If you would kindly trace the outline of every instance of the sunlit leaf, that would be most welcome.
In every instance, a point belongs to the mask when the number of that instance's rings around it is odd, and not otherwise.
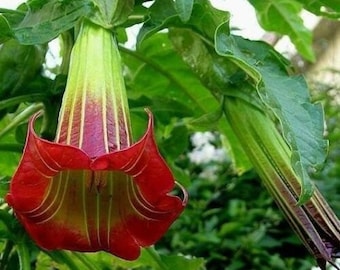
[[[63,32],[73,27],[80,17],[89,15],[93,8],[92,1],[90,0],[84,0],[66,1],[52,0],[41,6],[35,7],[29,6],[29,10],[23,21],[13,30],[15,36],[21,44],[40,44],[45,43],[53,39]]]
[[[299,15],[302,9],[302,5],[293,0],[249,0],[250,3],[255,7],[258,17],[259,22],[264,29],[268,31],[272,31],[284,35],[288,35],[298,50],[306,59],[311,61],[315,60],[314,53],[312,49],[312,35],[311,31],[304,26],[303,21]]]
[[[175,26],[180,27],[187,27],[195,29],[203,35],[213,39],[215,30],[219,25],[229,20],[229,12],[218,10],[211,5],[210,1],[206,0],[195,0],[191,9],[190,2],[192,1],[177,1],[175,4],[172,0],[163,0],[161,1],[156,1],[149,10],[150,12],[150,19],[144,23],[142,28],[138,35],[137,39],[138,43],[142,42],[146,38],[166,27],[171,27]],[[188,20],[183,20],[183,16],[188,17],[189,11],[191,15]],[[186,24],[184,26],[182,21]],[[177,2],[183,3],[182,5]],[[184,5],[185,7],[185,14],[184,11]],[[181,8],[179,8],[180,4]]]
[[[307,85],[302,76],[288,76],[283,60],[270,46],[263,42],[250,41],[236,36],[228,36],[223,29],[218,29],[216,37],[216,49],[219,54],[231,60],[239,66],[254,79],[254,85],[257,89],[260,96],[263,101],[275,114],[280,120],[285,138],[291,148],[292,152],[291,162],[296,173],[300,176],[302,183],[302,193],[300,199],[301,202],[306,200],[312,195],[312,185],[309,178],[309,174],[312,170],[319,169],[324,163],[327,152],[327,142],[323,137],[324,126],[323,119],[323,112],[320,104],[312,104],[310,98]]]
[[[97,11],[94,16],[90,16],[90,19],[94,22],[104,27],[109,28],[120,24],[126,21],[126,20],[132,11],[134,6],[134,1],[132,0],[119,1],[107,0],[91,0],[94,2]]]
[[[305,6],[304,7],[304,8],[313,13],[317,15],[323,16],[331,18],[340,18],[340,1],[338,0],[296,0]]]
[[[180,17],[183,22],[187,22],[190,18],[192,12],[194,1],[195,0],[176,0],[175,3],[175,7]]]

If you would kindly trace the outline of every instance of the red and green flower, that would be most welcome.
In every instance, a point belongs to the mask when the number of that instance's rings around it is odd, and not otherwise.
[[[34,131],[35,119],[40,115],[35,115],[30,121],[24,153],[18,168],[11,182],[10,191],[7,196],[7,201],[13,208],[16,215],[35,242],[44,249],[65,249],[79,251],[93,251],[104,250],[122,258],[130,260],[135,259],[139,256],[141,247],[150,246],[158,240],[181,213],[186,205],[187,195],[183,188],[183,199],[170,194],[175,186],[173,175],[160,155],[156,145],[153,133],[153,116],[148,109],[149,122],[144,137],[132,144],[129,112],[119,53],[116,42],[111,32],[88,22],[83,22],[72,52],[68,80],[61,107],[56,136],[54,142],[42,139]]]

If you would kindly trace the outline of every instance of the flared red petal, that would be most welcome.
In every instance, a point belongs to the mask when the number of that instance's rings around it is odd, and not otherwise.
[[[153,121],[150,111],[148,128],[143,138],[131,147],[95,158],[91,158],[84,152],[76,147],[55,143],[41,139],[35,133],[33,127],[35,117],[31,119],[24,153],[19,166],[12,180],[7,200],[30,235],[40,247],[47,249],[65,249],[79,251],[93,251],[104,250],[122,258],[131,260],[137,258],[140,253],[140,247],[151,245],[161,237],[183,210],[187,199],[185,191],[183,201],[178,197],[169,194],[174,186],[174,179],[166,164],[159,154],[153,138]]]

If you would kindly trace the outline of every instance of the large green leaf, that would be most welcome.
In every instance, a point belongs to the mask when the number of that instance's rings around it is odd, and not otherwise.
[[[304,201],[310,197],[312,193],[312,185],[309,176],[310,172],[321,167],[325,160],[328,145],[323,136],[324,129],[323,112],[321,104],[311,104],[308,88],[305,81],[302,76],[289,76],[285,69],[286,67],[284,61],[281,56],[277,53],[267,43],[246,40],[240,37],[228,35],[223,28],[219,28],[216,34],[216,51],[222,56],[226,57],[236,64],[253,78],[254,84],[262,100],[275,114],[280,120],[285,138],[292,150],[291,162],[294,169],[301,179],[302,183],[302,189],[300,201]]]
[[[7,40],[13,36],[12,33],[11,28],[8,21],[7,20],[1,13],[0,16],[0,44]]]
[[[96,11],[94,16],[90,16],[90,19],[97,24],[107,28],[111,28],[124,22],[128,17],[132,11],[134,6],[134,0],[126,0],[122,1],[110,0],[92,0],[96,8],[97,13]]]
[[[36,95],[28,96],[31,94],[40,92],[42,94],[47,92],[46,88],[32,87],[35,83],[37,78],[41,76],[42,65],[45,58],[46,46],[42,45],[21,45],[16,40],[12,39],[5,42],[0,48],[0,120],[6,111],[14,111],[17,106],[20,102],[27,101],[33,102],[32,97],[38,98]]]
[[[194,0],[176,0],[175,3],[175,7],[181,19],[184,23],[188,21],[189,20],[192,13],[193,8]]]
[[[18,26],[13,29],[15,36],[21,44],[40,44],[45,43],[53,39],[63,32],[73,27],[80,17],[87,16],[93,11],[93,4],[91,0],[79,0],[67,1],[53,0],[45,3],[42,1],[30,1],[28,5],[28,11],[24,19]]]
[[[218,10],[213,7],[208,0],[194,0],[191,8],[192,1],[177,1],[175,2],[171,0],[158,0],[153,4],[149,10],[150,14],[150,19],[144,23],[144,24],[138,35],[138,44],[146,38],[159,31],[165,28],[174,26],[179,27],[187,27],[195,29],[203,35],[209,38],[213,38],[215,30],[220,24],[229,20],[229,12]]]
[[[149,9],[149,18],[143,25],[137,36],[137,45],[141,43],[144,39],[161,30],[167,27],[168,24],[179,24],[181,23],[177,12],[175,8],[173,0],[163,0],[161,1],[156,1]]]
[[[128,67],[127,69],[128,73],[126,79],[130,101],[130,106],[134,112],[137,107],[150,107],[157,119],[165,125],[169,125],[169,119],[177,118],[177,125],[185,125],[192,131],[196,131],[204,129],[217,130],[223,134],[226,134],[233,144],[234,155],[237,159],[236,168],[239,173],[243,172],[250,168],[251,166],[240,145],[236,143],[238,139],[232,135],[231,129],[227,122],[220,120],[220,103],[202,83],[198,74],[191,71],[190,64],[184,62],[179,56],[170,42],[166,33],[157,33],[147,39],[138,47],[137,52],[123,50],[124,60]],[[163,148],[165,156],[174,156],[170,153],[179,153],[180,150],[185,151],[182,144],[175,146],[182,149],[172,149],[168,155],[165,148]],[[210,59],[204,59],[205,55],[201,55],[204,57],[199,59],[201,65],[204,65]],[[173,141],[173,138],[169,138],[165,142]],[[208,74],[216,77],[213,73]],[[218,68],[221,72],[223,68]],[[211,83],[215,83],[212,78]],[[170,164],[173,162],[168,160]],[[133,128],[135,131],[135,124]]]
[[[305,6],[304,7],[304,8],[313,13],[317,15],[323,16],[331,18],[340,18],[340,0],[296,0]]]
[[[189,67],[191,67],[202,82],[217,99],[222,99],[224,89],[228,83],[230,74],[235,73],[235,67],[230,64],[225,64],[215,53],[212,48],[209,49],[199,36],[191,30],[176,28],[169,32],[171,40],[173,43],[177,51]],[[229,139],[225,141],[225,145],[238,173],[243,173],[252,167],[238,139],[234,133],[226,119],[224,119],[218,122],[217,129]],[[216,110],[206,114],[195,120],[199,126],[200,124],[207,125],[210,121],[210,124],[217,121],[221,116],[221,109],[217,108]]]
[[[14,32],[13,34],[12,28],[22,21],[26,13],[24,7],[20,7],[16,10],[6,9],[0,8],[0,44],[8,40],[9,39],[14,37]]]
[[[193,72],[188,68],[175,51],[166,33],[158,33],[143,41],[135,52],[124,50],[125,61],[128,65],[131,72],[134,72],[130,76],[130,80],[127,80],[127,86],[131,89],[129,92],[130,98],[137,99],[144,95],[151,100],[150,104],[153,111],[159,111],[163,116],[168,109],[168,116],[187,117],[198,117],[205,113],[215,111],[219,104],[202,84]],[[163,103],[157,101],[163,100]]]
[[[45,56],[46,50],[46,46],[25,46],[20,44],[15,40],[8,40],[0,49],[0,96],[2,99],[12,97],[19,94],[26,94],[28,90],[22,90],[23,86],[27,87],[27,85],[37,74],[41,72],[42,66]]]
[[[167,158],[167,162],[171,166],[176,178],[180,182],[185,185],[188,183],[187,178],[181,168],[175,166],[175,161],[179,153],[184,153],[187,149],[188,135],[186,129],[190,128],[191,132],[197,131],[196,126],[188,124],[193,119],[198,118],[205,114],[215,110],[220,106],[217,101],[201,83],[194,73],[189,69],[177,54],[169,40],[166,33],[157,33],[142,42],[136,52],[130,50],[122,49],[122,53],[124,61],[127,66],[126,84],[128,89],[129,103],[133,113],[132,126],[135,136],[139,137],[145,131],[145,115],[144,108],[149,107],[154,114],[156,121],[157,139],[161,147],[162,154]],[[181,143],[175,143],[175,136],[180,136]],[[166,129],[174,131],[165,137]],[[186,131],[181,133],[176,132],[181,129]],[[141,133],[135,129],[142,129]]]
[[[303,21],[300,16],[300,13],[302,9],[302,5],[298,3],[294,0],[249,0],[256,10],[259,22],[264,29],[268,31],[273,31],[279,33],[283,35],[288,35],[298,50],[307,60],[314,61],[315,59],[314,53],[312,49],[312,35],[311,31],[304,26]]]

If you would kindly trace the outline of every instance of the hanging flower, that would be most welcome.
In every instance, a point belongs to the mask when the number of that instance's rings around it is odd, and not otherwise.
[[[176,196],[170,194],[175,184],[172,174],[159,153],[153,135],[153,116],[148,110],[149,122],[145,135],[135,144],[131,143],[130,121],[126,95],[118,49],[111,32],[88,22],[83,22],[72,52],[68,81],[62,103],[55,142],[48,141],[38,137],[34,130],[36,115],[30,120],[25,149],[19,166],[12,180],[9,193],[6,198],[28,233],[40,247],[50,250],[55,249],[65,249],[77,251],[93,251],[104,250],[122,258],[130,260],[136,259],[140,253],[140,247],[149,246],[155,243],[166,231],[183,210],[187,200],[187,193],[182,189],[184,196],[183,200]]]
[[[301,193],[301,181],[292,167],[290,159],[291,151],[272,121],[261,111],[257,108],[241,99],[235,98],[225,98],[225,107],[226,114],[233,128],[260,177],[264,185],[268,190],[282,211],[288,222],[299,237],[307,249],[314,257],[322,270],[326,270],[326,266],[327,262],[340,270],[335,263],[335,259],[340,257],[340,221],[328,204],[316,186],[315,185],[313,195],[305,202],[301,204],[299,196]]]

